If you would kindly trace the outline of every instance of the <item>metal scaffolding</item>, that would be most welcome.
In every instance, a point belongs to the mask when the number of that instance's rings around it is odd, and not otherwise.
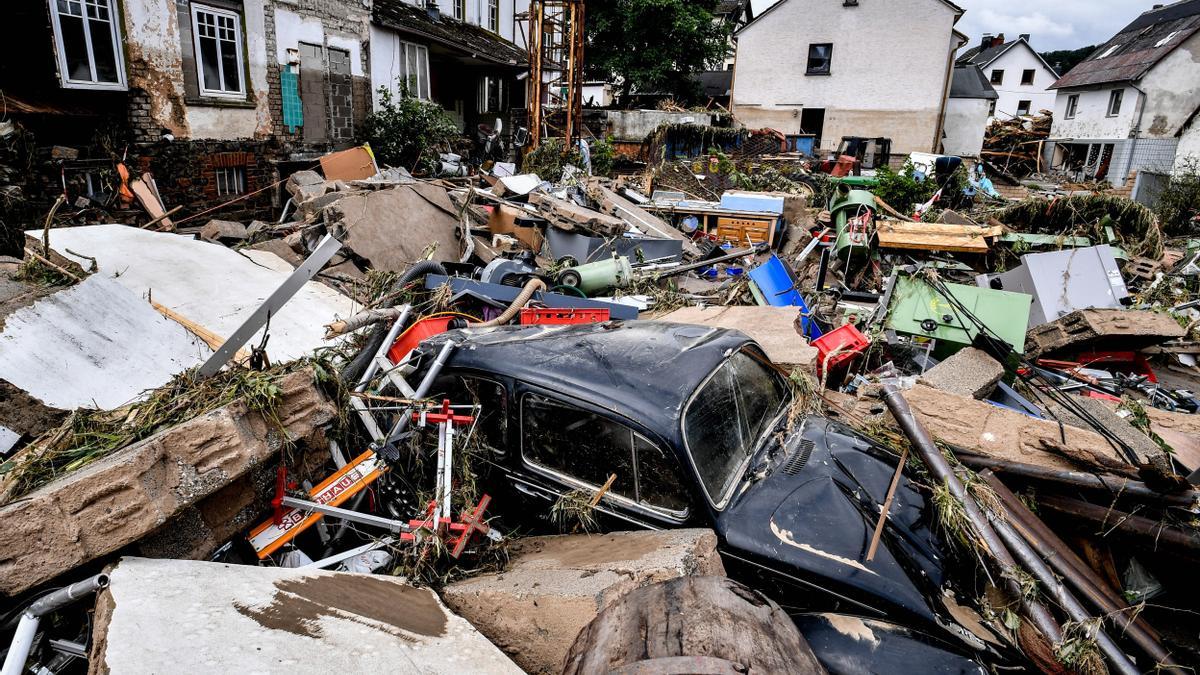
[[[544,138],[561,137],[565,147],[570,147],[579,135],[582,125],[582,80],[584,41],[584,0],[532,0],[529,11],[529,52],[530,74],[529,111],[530,141],[528,150],[536,149]]]

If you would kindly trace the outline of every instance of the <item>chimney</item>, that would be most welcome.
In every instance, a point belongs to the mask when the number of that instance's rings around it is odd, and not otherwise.
[[[993,39],[992,46],[1000,46],[1005,44],[1005,37],[1003,33],[1000,33]]]
[[[430,19],[435,22],[441,20],[440,11],[437,0],[425,0],[425,9]]]
[[[1028,43],[1030,39],[1030,34],[1020,34],[1020,39],[1023,40]]]
[[[980,45],[980,49],[986,49],[990,48],[992,44],[993,34],[991,33],[984,33],[981,40]]]

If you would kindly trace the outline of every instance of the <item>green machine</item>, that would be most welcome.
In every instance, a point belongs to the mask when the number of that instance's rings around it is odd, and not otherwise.
[[[971,321],[948,299],[923,279],[901,274],[896,277],[890,295],[885,327],[901,333],[932,338],[953,345],[969,345],[979,331]],[[960,284],[944,283],[944,287],[954,299],[998,337],[1014,347],[1016,353],[1023,353],[1031,306],[1033,299],[1030,295]]]
[[[633,271],[628,257],[614,255],[611,259],[566,268],[559,273],[556,280],[558,284],[576,288],[586,294],[598,292],[613,287],[620,288],[628,286],[633,281]]]
[[[830,201],[829,209],[837,236],[834,248],[834,255],[840,258],[849,253],[868,253],[871,233],[869,225],[877,208],[874,195],[868,191],[851,189],[844,184],[839,184]]]

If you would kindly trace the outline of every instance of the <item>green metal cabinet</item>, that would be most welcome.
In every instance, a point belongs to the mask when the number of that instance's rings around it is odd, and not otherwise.
[[[898,332],[934,338],[943,342],[962,345],[970,344],[978,331],[966,316],[961,316],[959,310],[936,290],[923,280],[903,275],[897,278],[892,294],[885,326]],[[958,284],[945,283],[949,293],[992,332],[1015,348],[1016,352],[1023,353],[1031,306],[1033,299],[1031,295]]]

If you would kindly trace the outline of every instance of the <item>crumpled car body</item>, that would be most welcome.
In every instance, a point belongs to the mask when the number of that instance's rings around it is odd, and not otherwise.
[[[901,480],[875,557],[867,562],[866,553],[898,457],[847,427],[820,416],[793,415],[791,388],[755,343],[739,331],[660,322],[638,321],[564,326],[518,326],[450,331],[425,341],[419,352],[430,355],[447,339],[457,344],[433,391],[458,403],[469,394],[482,406],[477,431],[489,451],[482,474],[500,512],[545,513],[566,493],[577,490],[593,493],[615,476],[596,510],[612,529],[706,527],[715,529],[729,575],[765,592],[795,616],[832,611],[897,625],[932,636],[954,651],[970,655],[985,645],[954,622],[940,600],[947,581],[943,545],[934,529],[932,504],[909,480]]]

